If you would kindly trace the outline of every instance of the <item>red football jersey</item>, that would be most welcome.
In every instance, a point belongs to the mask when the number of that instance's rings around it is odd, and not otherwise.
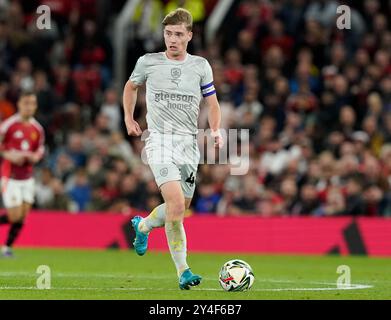
[[[44,151],[44,131],[41,125],[32,117],[28,122],[23,122],[17,113],[3,122],[0,126],[0,139],[1,149],[7,151],[14,150],[22,152],[39,152],[43,157]],[[29,179],[33,174],[33,164],[27,160],[21,165],[15,165],[4,159],[3,160],[1,166],[1,175],[5,178],[10,178],[18,180],[22,180]]]

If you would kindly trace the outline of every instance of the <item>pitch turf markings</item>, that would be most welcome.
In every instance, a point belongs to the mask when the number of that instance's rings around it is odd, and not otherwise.
[[[345,287],[336,287],[336,283],[314,281],[292,280],[271,279],[263,278],[256,278],[256,283],[277,283],[316,285],[320,285],[325,287],[298,287],[276,288],[253,288],[249,291],[254,291],[263,292],[268,291],[272,292],[287,291],[327,291],[350,290],[354,290],[369,289],[374,287],[373,285],[355,284]],[[52,273],[52,278],[81,278],[85,279],[92,278],[138,279],[165,280],[170,280],[177,279],[174,277],[142,274],[136,275],[97,273],[70,273],[58,272],[56,273]],[[178,289],[151,288],[121,287],[108,288],[102,287],[95,288],[91,287],[57,287],[53,286],[50,290],[64,291],[68,290],[83,291],[92,291],[96,290],[101,291],[126,291],[130,292],[135,291],[177,291]],[[12,271],[14,272],[0,272],[0,277],[13,277],[17,276],[22,277],[35,278],[37,274],[23,271],[19,272]],[[0,286],[0,290],[40,290],[35,287]],[[222,291],[222,288],[193,288],[194,291]],[[216,281],[216,279],[211,277],[204,277],[204,281]]]
[[[117,278],[115,279],[124,278],[128,279],[130,278],[134,279],[167,280],[178,279],[174,276],[155,275],[145,274],[131,274],[117,273],[119,274],[111,273],[83,273],[61,272],[52,272],[52,278],[85,278],[83,279],[91,278]],[[286,283],[303,283],[322,284],[326,284],[325,282],[320,282],[301,280],[280,279],[266,278],[261,278],[257,277],[254,282]],[[13,271],[7,272],[0,272],[0,277],[13,277],[17,276],[34,278],[37,276],[35,272],[17,271]],[[217,275],[216,278],[212,277],[203,277],[203,280],[210,281],[217,281]],[[331,282],[327,284],[335,285],[336,284]]]
[[[373,288],[373,286],[371,285],[351,284],[350,286],[342,287],[329,287],[307,288],[253,288],[248,291],[278,291],[325,291],[348,290],[356,290]],[[53,287],[49,290],[54,290],[63,291],[67,290],[84,291],[126,291],[130,292],[135,291],[178,291],[178,289],[164,288],[120,288],[116,287],[112,288],[96,287]],[[0,290],[42,290],[35,287],[23,287],[1,286]],[[222,289],[212,288],[193,288],[194,291],[223,291]],[[329,283],[317,283],[322,284],[329,285]]]

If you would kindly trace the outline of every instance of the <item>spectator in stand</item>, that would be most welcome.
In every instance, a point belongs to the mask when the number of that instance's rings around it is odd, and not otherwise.
[[[268,24],[268,36],[264,38],[261,42],[261,53],[264,54],[266,53],[268,49],[274,46],[281,48],[286,59],[290,59],[292,54],[293,46],[294,42],[292,37],[286,34],[284,29],[284,25],[281,20],[277,19],[272,19]]]
[[[135,209],[142,210],[146,209],[146,186],[143,182],[138,180],[136,176],[132,174],[128,174],[121,180],[120,189],[120,199],[128,206]]]
[[[125,139],[121,132],[113,132],[110,137],[110,141],[109,154],[113,157],[117,157],[124,160],[128,166],[134,166],[137,162],[137,160],[134,154],[134,152],[130,144]]]
[[[0,44],[1,42],[0,51],[0,68],[1,72],[5,74],[9,74],[11,71],[11,65],[13,64],[13,60],[15,57],[15,50],[12,45],[10,37],[10,32],[9,27],[7,21],[4,16],[0,15]]]
[[[48,81],[47,74],[42,70],[37,70],[34,74],[34,90],[37,94],[37,96],[39,107],[37,114],[37,118],[42,124],[45,129],[50,125],[55,109],[55,98],[51,87]]]
[[[380,152],[381,147],[384,142],[384,139],[382,134],[378,128],[378,123],[376,117],[372,115],[365,117],[362,124],[363,131],[368,135],[369,139],[369,144],[368,146],[373,153],[378,156]]]
[[[387,112],[384,117],[383,120],[383,130],[384,142],[387,143],[391,143],[391,112]]]
[[[345,188],[346,198],[346,207],[345,214],[348,215],[354,215],[354,216],[366,214],[366,210],[365,203],[362,197],[362,193],[364,189],[363,181],[363,177],[359,174],[355,174],[348,178]]]
[[[243,186],[243,190],[238,198],[233,201],[233,207],[237,212],[244,213],[250,213],[254,214],[257,213],[257,206],[259,201],[261,200],[260,187],[257,182],[255,177],[251,176],[244,177]]]
[[[20,88],[23,90],[32,90],[34,87],[34,80],[32,75],[33,69],[31,58],[24,56],[17,61],[15,73],[16,72],[20,78]]]
[[[236,19],[238,20],[239,28],[247,30],[257,35],[259,29],[265,24],[266,24],[272,19],[273,15],[273,9],[272,4],[266,1],[250,0],[245,0],[240,3],[236,15]]]
[[[237,43],[236,46],[239,50],[241,54],[242,60],[243,65],[254,64],[258,64],[260,59],[260,54],[258,49],[256,45],[254,45],[255,41],[255,35],[251,32],[247,30],[241,30],[238,35]]]
[[[391,75],[386,75],[380,82],[380,92],[382,97],[383,107],[384,112],[390,113],[391,111]]]
[[[103,203],[103,207],[107,209],[114,201],[120,194],[119,186],[120,180],[120,174],[113,170],[110,170],[106,172],[104,184],[98,190],[99,197],[100,199]]]
[[[71,73],[72,73],[71,69],[69,65],[65,63],[61,63],[53,67],[54,79],[54,85],[53,87],[57,103],[60,105],[63,105],[70,102],[76,101],[76,90],[74,82],[72,80]]]
[[[237,87],[242,80],[243,80],[244,72],[243,66],[241,62],[241,54],[239,50],[235,48],[231,48],[226,52],[225,57],[225,69],[224,74],[226,81],[227,79],[228,85],[229,83],[234,91],[236,87]]]
[[[237,107],[236,112],[237,119],[237,124],[239,128],[246,128],[250,129],[254,134],[255,130],[256,124],[257,123],[262,113],[264,108],[262,104],[257,100],[257,94],[255,90],[247,90],[244,94],[244,100],[242,104]]]
[[[240,179],[235,176],[230,176],[224,183],[222,190],[222,195],[217,205],[216,211],[218,216],[224,216],[236,213],[236,209],[233,204],[234,200],[240,197]]]
[[[356,114],[354,110],[351,106],[347,105],[341,107],[339,115],[339,123],[337,129],[337,130],[343,134],[345,138],[351,137],[353,133],[353,132],[357,130]]]
[[[56,178],[57,177],[58,178],[63,182],[67,181],[67,180],[72,174],[75,171],[76,167],[72,159],[72,158],[65,153],[61,153],[56,157],[56,161],[51,164],[53,165],[49,168],[51,168]]]
[[[48,168],[42,168],[40,171],[39,178],[36,185],[35,194],[36,204],[34,204],[38,207],[42,207],[53,198],[53,193],[52,186],[51,184],[54,177],[50,169]]]
[[[275,137],[276,133],[276,121],[273,117],[266,115],[261,118],[261,119],[258,126],[258,132],[255,140],[256,142],[256,146],[259,153],[262,154],[266,149],[267,144],[272,141]]]
[[[340,188],[336,186],[331,188],[327,191],[326,199],[325,203],[321,204],[313,213],[317,216],[335,216],[342,215],[345,213],[346,207],[346,201],[344,196]]]
[[[385,216],[391,216],[391,144],[385,144],[382,148],[380,155],[381,165],[381,176],[382,176],[384,180],[388,182],[387,187],[388,188],[384,190],[384,194],[383,203],[381,210],[381,214]]]
[[[319,202],[319,198],[316,186],[310,183],[308,183],[303,185],[300,191],[300,195],[299,199],[297,203],[294,207],[292,213],[296,215],[311,215],[315,213],[317,208],[318,208]]]
[[[87,174],[84,169],[77,169],[79,170],[75,173],[74,182],[70,188],[68,193],[71,199],[76,205],[76,211],[80,212],[86,210],[87,206],[91,199],[91,188],[89,184]]]
[[[323,25],[326,27],[331,27],[335,20],[335,13],[338,5],[337,1],[332,1],[318,0],[312,2],[307,9],[305,13],[305,17],[307,20],[314,19],[318,21]]]
[[[374,184],[365,187],[363,194],[364,200],[366,205],[365,210],[365,215],[373,217],[378,216],[382,213],[383,207],[386,202],[383,191],[382,191],[380,187]]]
[[[216,193],[216,188],[212,181],[204,181],[201,185],[201,186],[198,192],[199,194],[194,208],[196,212],[201,213],[212,213],[216,212],[218,202],[219,202],[221,196],[217,191]]]
[[[98,113],[95,118],[94,121],[94,126],[98,131],[98,132],[101,136],[108,137],[111,131],[110,126],[110,117],[106,114],[102,113]]]
[[[337,177],[338,175],[338,181],[341,182],[346,182],[347,179],[352,175],[353,175],[360,170],[360,163],[358,157],[354,154],[347,154],[343,156],[337,161],[337,165],[339,170]]]
[[[57,152],[67,154],[72,160],[72,161],[76,167],[84,167],[86,163],[86,155],[83,146],[83,138],[81,133],[77,133],[75,132],[70,134],[68,140],[67,147],[62,150],[60,150]],[[56,157],[52,160],[56,162]]]
[[[103,161],[100,155],[96,154],[92,154],[88,159],[86,166],[86,171],[88,175],[88,179],[92,188],[94,189],[99,187],[104,184],[105,175],[106,173],[105,169],[103,165]]]
[[[280,192],[283,199],[284,205],[283,211],[284,213],[288,213],[293,211],[298,202],[298,188],[295,180],[289,177],[286,177],[281,183],[281,188]]]
[[[122,113],[120,105],[118,100],[118,96],[116,90],[112,88],[110,88],[106,90],[105,94],[104,101],[100,109],[100,112],[105,115],[109,118],[109,127],[111,132],[115,131],[119,131],[121,127],[122,115]]]
[[[338,72],[342,72],[344,66],[347,59],[347,51],[345,46],[341,43],[336,43],[331,47],[330,52],[330,62],[329,67],[331,66],[335,68]]]
[[[60,179],[55,178],[50,181],[50,185],[52,192],[52,197],[42,204],[42,208],[45,209],[65,211],[74,211],[78,209],[73,206],[72,207],[72,202],[68,195],[65,193],[64,186]]]
[[[16,112],[16,110],[13,104],[7,99],[6,94],[8,89],[8,85],[6,81],[4,79],[0,79],[0,121],[4,121],[5,120],[11,116]]]
[[[257,204],[257,212],[259,212],[262,217],[268,217],[279,216],[285,214],[284,209],[284,202],[281,196],[275,191],[267,188],[263,190],[262,196],[260,200]]]

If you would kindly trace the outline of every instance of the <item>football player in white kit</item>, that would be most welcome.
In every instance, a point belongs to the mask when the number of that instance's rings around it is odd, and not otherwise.
[[[208,119],[212,137],[216,148],[222,148],[223,140],[220,130],[221,113],[214,86],[211,66],[205,58],[187,53],[187,46],[192,37],[192,17],[189,11],[180,8],[166,15],[163,21],[166,52],[147,54],[139,58],[135,67],[124,88],[123,99],[125,122],[129,135],[140,136],[142,132],[139,125],[133,118],[138,88],[146,82],[147,122],[149,135],[146,141],[146,153],[148,162],[165,202],[156,208],[145,218],[137,216],[132,219],[132,223],[136,236],[133,244],[138,255],[144,255],[147,250],[148,236],[152,229],[164,226],[171,255],[176,267],[179,280],[179,289],[188,289],[199,284],[201,280],[200,276],[192,273],[187,263],[187,242],[183,223],[185,210],[189,207],[194,193],[197,168],[200,156],[197,144],[197,123],[201,98],[205,98],[209,108]]]

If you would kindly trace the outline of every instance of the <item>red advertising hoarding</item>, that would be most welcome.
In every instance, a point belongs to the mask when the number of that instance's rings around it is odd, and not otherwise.
[[[207,215],[195,215],[185,219],[185,226],[187,234],[189,250],[204,252],[235,252],[289,254],[359,254],[375,256],[391,256],[391,219],[383,218],[363,218],[341,217],[335,218],[293,217],[263,218],[254,216],[236,217],[219,217]],[[74,248],[120,248],[127,249],[131,248],[134,234],[130,226],[131,217],[122,215],[81,213],[76,215],[63,212],[48,212],[40,211],[29,214],[25,226],[15,245],[22,247],[51,247]],[[156,230],[150,235],[149,248],[153,250],[167,250],[164,228]],[[0,228],[0,241],[3,242],[6,236],[6,228]]]

